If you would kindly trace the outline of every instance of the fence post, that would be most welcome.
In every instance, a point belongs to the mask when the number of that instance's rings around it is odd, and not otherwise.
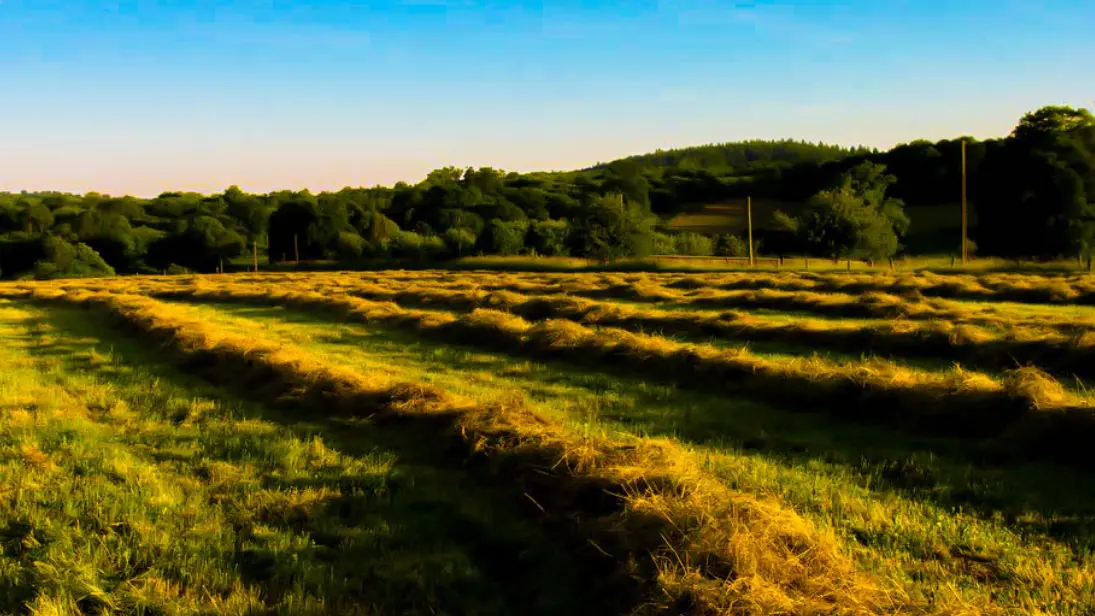
[[[804,259],[805,270],[809,270],[809,259],[807,258]]]
[[[849,258],[847,261],[847,271],[850,271],[851,269],[851,261]]]
[[[894,261],[892,257],[890,258],[889,259],[889,268],[891,272],[893,272],[895,268],[894,267]]]
[[[953,255],[951,261],[951,267],[954,267],[956,263],[956,259]]]

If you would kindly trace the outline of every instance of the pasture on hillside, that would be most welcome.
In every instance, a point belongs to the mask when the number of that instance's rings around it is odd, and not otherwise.
[[[957,203],[931,205],[919,205],[908,208],[911,224],[902,241],[908,254],[924,254],[951,253],[961,246],[961,206]],[[748,230],[746,199],[731,199],[720,202],[701,205],[671,217],[666,223],[666,227],[672,231],[701,233],[706,235],[727,233],[744,236]],[[771,199],[752,199],[752,211],[754,228],[759,235],[776,228],[774,217],[776,210],[791,216],[798,216],[806,209],[806,203]],[[968,223],[971,229],[975,229],[978,221],[976,207],[968,210]]]
[[[0,614],[491,614],[760,614],[1087,615],[1095,613],[1095,417],[1087,382],[1095,378],[1095,277],[1082,274],[819,272],[609,272],[387,271],[129,277],[0,283]]]

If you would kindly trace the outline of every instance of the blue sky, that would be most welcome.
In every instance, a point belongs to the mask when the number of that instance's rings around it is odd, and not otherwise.
[[[439,165],[494,166],[509,170],[568,169],[654,149],[742,139],[788,137],[885,148],[915,138],[1006,135],[1022,113],[1050,103],[1092,107],[1095,96],[1095,1],[961,0],[934,3],[927,0],[597,2],[585,1],[494,2],[447,0],[293,2],[282,0],[129,0],[105,1],[0,0],[0,190],[43,189],[153,195],[166,190],[218,191],[234,183],[248,190],[324,189],[419,180]]]

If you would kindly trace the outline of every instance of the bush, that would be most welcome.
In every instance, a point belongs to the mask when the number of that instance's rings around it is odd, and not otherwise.
[[[437,236],[423,237],[420,249],[420,258],[430,259],[439,257],[447,252],[448,247],[443,238]]]
[[[677,247],[674,237],[670,235],[662,233],[654,233],[652,237],[652,253],[656,255],[677,255]]]
[[[713,243],[711,238],[695,233],[681,233],[674,236],[674,241],[676,250],[676,254],[694,256],[709,256],[713,254]]]
[[[714,239],[713,246],[714,254],[718,256],[731,257],[748,257],[748,244],[746,240],[738,236],[731,234],[721,234]]]
[[[529,226],[527,221],[521,220],[508,222],[496,219],[491,221],[487,226],[486,231],[481,239],[481,243],[484,250],[490,253],[502,255],[515,255],[521,252],[525,245],[525,239]]]
[[[569,249],[567,245],[567,238],[569,231],[569,226],[566,220],[543,220],[532,224],[529,230],[528,239],[529,245],[539,254],[547,256],[569,256]]]
[[[651,254],[654,218],[650,213],[649,208],[642,204],[625,200],[621,194],[613,193],[587,203],[577,210],[571,220],[571,232],[568,237],[568,243],[572,248],[573,254],[606,262],[628,257],[643,257]]]
[[[439,237],[424,237],[413,232],[405,231],[399,231],[391,236],[388,244],[391,255],[395,257],[415,259],[427,259],[438,255],[446,251],[447,247],[443,239]]]
[[[422,236],[410,231],[398,231],[389,236],[387,244],[391,255],[397,257],[414,258],[420,256],[422,248],[423,240]]]
[[[336,239],[336,251],[339,257],[343,259],[352,259],[359,258],[363,255],[366,245],[366,241],[360,236],[355,233],[349,232],[340,232]]]
[[[474,249],[477,239],[476,235],[469,229],[455,227],[446,230],[443,235],[443,239],[448,247],[449,251],[456,256],[462,256]]]
[[[49,279],[67,277],[80,277],[113,276],[116,272],[102,258],[99,254],[85,244],[81,243],[74,245],[61,238],[53,236],[45,236],[42,241],[44,258],[36,262],[34,268],[34,277],[40,279]]]

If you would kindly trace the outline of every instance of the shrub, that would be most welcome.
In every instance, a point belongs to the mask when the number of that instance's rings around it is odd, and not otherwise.
[[[673,255],[677,254],[677,247],[674,237],[670,235],[662,233],[654,233],[652,237],[652,253],[656,255]]]
[[[529,226],[527,222],[523,220],[506,222],[498,219],[490,221],[481,240],[484,250],[491,253],[502,255],[515,255],[521,252],[525,245],[525,239]]]
[[[710,237],[694,233],[680,233],[673,238],[676,250],[676,254],[694,256],[709,256],[713,254],[713,243]]]
[[[528,244],[539,254],[547,256],[565,256],[569,254],[569,249],[567,245],[567,238],[569,231],[569,226],[566,220],[544,220],[533,223],[529,229]]]
[[[336,252],[339,257],[345,259],[349,259],[360,258],[365,251],[366,245],[366,241],[360,236],[355,233],[349,232],[340,232],[336,239]]]
[[[36,262],[34,268],[34,277],[40,279],[47,279],[69,277],[113,276],[116,272],[102,258],[99,254],[85,244],[81,243],[74,245],[61,238],[53,236],[45,236],[42,241],[44,258]]]
[[[453,227],[446,230],[443,235],[443,239],[451,253],[457,256],[462,256],[474,249],[477,239],[475,233],[469,229]]]
[[[721,234],[715,238],[713,248],[714,254],[718,256],[733,257],[744,257],[748,256],[748,244],[746,240],[736,235],[730,234]]]

